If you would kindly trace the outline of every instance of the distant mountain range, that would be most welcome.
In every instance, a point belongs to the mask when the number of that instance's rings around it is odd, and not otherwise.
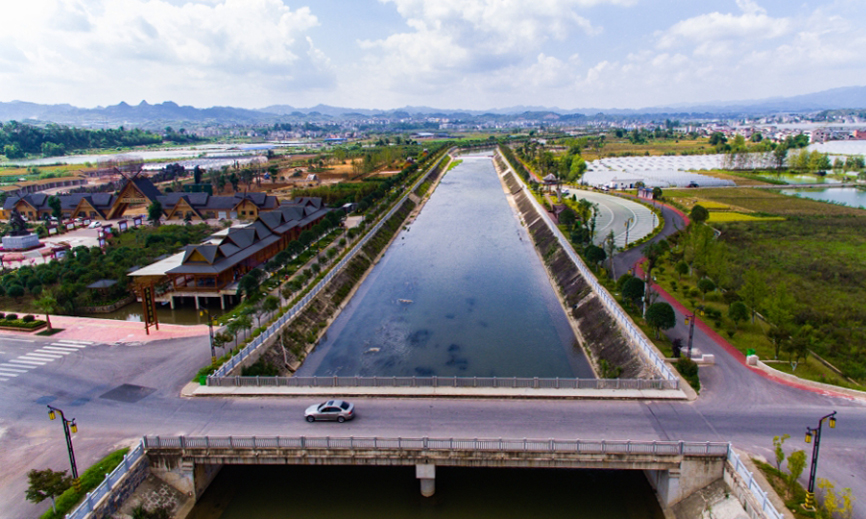
[[[629,109],[603,109],[597,108],[565,109],[537,106],[519,106],[481,111],[477,110],[448,110],[422,106],[385,110],[347,108],[319,105],[308,108],[298,108],[287,105],[274,105],[255,110],[230,107],[214,107],[202,109],[169,102],[153,105],[143,101],[136,106],[122,102],[117,105],[89,109],[75,107],[69,104],[47,105],[17,101],[0,103],[0,121],[16,120],[20,122],[37,123],[51,122],[76,126],[104,128],[125,125],[130,127],[161,128],[168,125],[198,127],[210,125],[294,123],[306,121],[317,122],[329,122],[376,117],[395,121],[415,117],[436,117],[467,121],[520,119],[543,120],[581,119],[601,115],[616,118],[657,117],[661,115],[684,116],[728,116],[785,113],[800,113],[839,109],[866,109],[866,86],[838,88],[804,95],[732,102],[715,102]]]

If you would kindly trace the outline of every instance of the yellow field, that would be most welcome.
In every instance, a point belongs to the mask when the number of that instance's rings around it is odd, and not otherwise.
[[[718,212],[710,211],[709,222],[712,223],[720,223],[740,221],[781,221],[785,219],[781,217],[755,216],[748,214],[733,212]]]
[[[727,204],[712,201],[704,199],[696,199],[696,203],[711,211],[715,210],[717,211],[722,210],[720,211],[730,210],[731,206]]]

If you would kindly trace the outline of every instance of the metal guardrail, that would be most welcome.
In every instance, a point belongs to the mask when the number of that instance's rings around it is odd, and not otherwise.
[[[360,437],[260,437],[256,436],[244,437],[177,436],[173,437],[147,436],[142,439],[145,449],[182,449],[229,450],[246,449],[343,450],[366,449],[389,450],[430,451],[538,452],[553,452],[585,454],[639,454],[696,457],[725,457],[729,455],[730,443],[716,442],[598,440],[508,439],[471,439],[418,437],[400,438]]]
[[[399,377],[362,377],[358,376],[342,377],[337,376],[327,377],[249,377],[235,376],[209,379],[207,385],[221,387],[278,387],[381,388],[393,387],[406,388],[435,388],[440,387],[473,388],[547,389],[638,390],[669,390],[678,388],[678,384],[674,381],[662,379],[601,379],[498,377],[419,377],[415,376]]]
[[[277,320],[238,353],[228,360],[218,369],[206,379],[207,385],[212,385],[212,380],[228,376],[230,371],[244,360],[284,325],[298,315],[342,269],[355,255],[378,231],[403,204],[420,184],[449,154],[450,150],[439,159],[407,190],[405,194],[359,241],[325,276],[320,282],[316,284],[304,298],[289,309]]]
[[[633,344],[637,345],[661,376],[670,381],[675,381],[678,389],[679,379],[665,363],[663,359],[658,356],[646,337],[632,322],[610,294],[597,280],[595,276],[576,253],[568,241],[555,224],[547,217],[544,209],[532,195],[527,196],[544,222],[551,230],[562,248],[577,267],[581,274],[605,307],[625,332]],[[510,163],[497,151],[497,153],[516,179],[524,188],[528,189],[522,179],[514,171]]]
[[[779,512],[769,500],[768,492],[765,492],[755,481],[753,473],[747,469],[741,461],[739,456],[733,449],[729,449],[727,459],[733,465],[735,470],[743,479],[746,483],[748,489],[756,499],[763,512],[771,519],[783,519],[783,514]]]
[[[145,442],[143,439],[137,446],[125,455],[121,463],[109,474],[105,478],[93,491],[87,493],[82,503],[75,509],[64,517],[68,519],[83,519],[93,512],[98,502],[111,491],[112,487],[127,474],[135,462],[139,460],[145,453]]]

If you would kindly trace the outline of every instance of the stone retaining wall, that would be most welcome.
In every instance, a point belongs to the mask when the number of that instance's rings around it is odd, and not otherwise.
[[[110,305],[83,307],[77,308],[77,311],[81,313],[93,314],[100,313],[109,313],[123,307],[136,301],[136,295],[131,295]]]
[[[111,488],[110,492],[97,503],[90,517],[93,519],[111,519],[115,513],[119,512],[122,505],[133,494],[137,488],[148,475],[150,471],[150,466],[147,456],[143,456],[137,460],[123,478],[119,481]]]

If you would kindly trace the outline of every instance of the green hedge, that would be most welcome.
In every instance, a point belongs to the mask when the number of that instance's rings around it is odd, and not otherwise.
[[[23,319],[9,320],[0,320],[0,328],[16,328],[30,330],[36,329],[41,327],[47,324],[45,320],[40,320],[24,321]]]
[[[80,475],[81,491],[77,492],[74,487],[68,489],[56,499],[57,515],[52,509],[42,514],[41,519],[61,519],[69,512],[75,508],[86,496],[86,494],[94,489],[104,480],[105,476],[110,473],[122,462],[123,458],[128,452],[130,448],[124,448],[111,453],[89,468]]]

